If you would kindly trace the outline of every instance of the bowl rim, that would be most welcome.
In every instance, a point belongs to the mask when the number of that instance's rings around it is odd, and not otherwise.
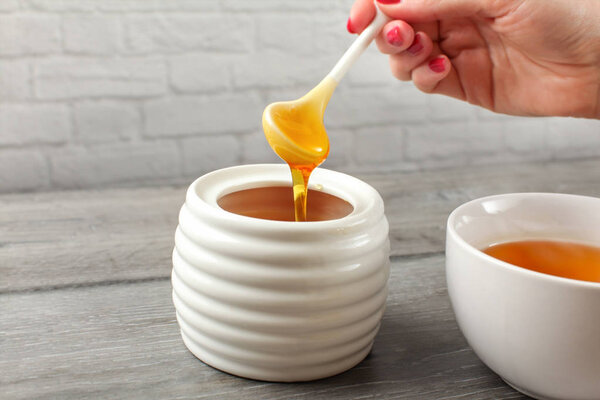
[[[528,277],[556,284],[581,287],[600,291],[600,282],[585,281],[553,275],[531,270],[500,260],[485,253],[469,243],[458,234],[455,228],[455,221],[458,215],[468,207],[486,201],[510,197],[558,197],[583,198],[598,201],[600,207],[600,198],[589,196],[560,193],[532,192],[518,192],[514,193],[497,194],[474,199],[460,205],[451,212],[447,221],[447,237],[452,240],[459,246],[472,255],[498,268],[506,269],[518,274],[523,274]]]

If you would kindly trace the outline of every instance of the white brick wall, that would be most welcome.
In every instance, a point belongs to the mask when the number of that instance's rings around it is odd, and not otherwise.
[[[35,89],[37,98],[43,100],[52,100],[71,99],[80,100],[90,98],[139,98],[159,96],[167,94],[166,81],[166,68],[165,61],[160,58],[87,58],[68,56],[62,56],[38,61],[34,70]]]
[[[30,70],[29,63],[25,60],[0,60],[0,101],[5,102],[24,100],[31,96],[30,77]]]
[[[123,102],[107,101],[103,100],[98,102],[79,102],[73,106],[74,120],[74,126],[78,135],[75,141],[78,143],[90,144],[125,141],[129,141],[140,137],[141,121],[141,116],[136,105],[129,102]]]
[[[118,18],[108,16],[86,15],[67,15],[63,17],[64,52],[84,55],[88,54],[93,55],[111,55],[117,53],[119,49],[120,24]]]
[[[46,143],[51,144],[59,144],[66,143],[70,137],[70,123],[69,110],[66,105],[58,104],[2,104],[0,111],[0,145],[26,146]]]
[[[212,169],[243,163],[278,162],[261,132],[261,113],[268,102],[298,97],[320,81],[353,39],[344,29],[352,0],[0,0],[0,192],[187,182]],[[356,65],[334,95],[326,116],[332,147],[326,167],[348,171],[405,170],[479,164],[587,157],[600,157],[600,121],[549,118],[530,119],[501,116],[447,98],[422,94],[409,83],[396,82],[389,73],[387,59],[372,48]]]
[[[0,16],[0,55],[5,56],[23,56],[49,54],[55,54],[61,51],[60,30],[60,17],[53,15],[33,15],[29,14],[21,15],[17,14],[15,15],[6,15]]]

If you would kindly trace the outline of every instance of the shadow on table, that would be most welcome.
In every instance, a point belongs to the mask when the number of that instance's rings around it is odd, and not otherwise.
[[[372,351],[367,358],[349,371],[326,379],[303,383],[271,383],[244,379],[214,370],[196,360],[190,363],[195,366],[187,371],[187,377],[181,376],[177,383],[178,391],[204,393],[204,398],[237,399],[285,400],[289,399],[332,400],[342,400],[367,398],[378,399],[443,399],[452,397],[474,399],[527,399],[507,385],[481,362],[467,344],[458,328],[446,301],[440,302],[438,297],[437,308],[428,305],[429,313],[420,312],[423,303],[418,307],[407,304],[389,307]],[[210,387],[206,387],[207,379],[211,382]]]
[[[296,384],[272,384],[273,393],[282,394],[282,390],[295,398],[312,398],[343,399],[369,397],[378,398],[400,398],[413,399],[417,398],[438,399],[469,394],[469,399],[482,398],[526,398],[508,386],[481,362],[467,344],[453,318],[446,308],[427,314],[416,312],[409,307],[402,309],[397,306],[394,310],[390,310],[386,315],[372,351],[365,360],[349,371],[333,377],[312,382]]]
[[[221,395],[226,391],[228,399],[259,399],[264,400],[311,399],[343,400],[364,398],[383,399],[441,399],[455,397],[474,399],[527,399],[508,386],[481,362],[467,344],[455,321],[445,288],[429,287],[423,282],[408,282],[419,294],[397,291],[389,297],[386,312],[372,351],[363,361],[349,371],[326,379],[303,383],[270,383],[244,379],[213,371],[214,375],[206,370]],[[190,384],[195,380],[197,391],[202,389],[202,382],[196,378]]]

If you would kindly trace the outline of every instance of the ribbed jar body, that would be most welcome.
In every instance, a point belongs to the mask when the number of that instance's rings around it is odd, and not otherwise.
[[[388,224],[384,215],[382,198],[370,185],[347,175],[318,168],[311,178],[310,187],[338,197],[350,203],[354,210],[344,218],[317,222],[284,222],[245,217],[222,210],[217,203],[222,196],[241,190],[260,187],[289,186],[290,176],[288,166],[264,164],[228,168],[205,175],[191,185],[180,213],[173,255],[173,298],[183,339],[189,350],[207,364],[234,375],[268,381],[304,381],[322,378],[340,373],[359,363],[370,351],[385,308],[389,270]]]

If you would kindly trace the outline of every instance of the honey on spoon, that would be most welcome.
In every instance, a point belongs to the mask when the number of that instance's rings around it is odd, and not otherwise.
[[[389,19],[377,8],[377,13],[373,21],[359,36],[341,58],[330,72],[319,84],[303,97],[294,101],[278,102],[268,105],[264,111],[262,120],[264,132],[268,142],[277,155],[287,162],[291,170],[293,187],[295,215],[296,221],[307,221],[306,206],[309,178],[313,170],[325,160],[329,152],[329,140],[323,122],[324,113],[328,103],[336,87],[351,66],[362,54]]]
[[[329,152],[329,140],[323,122],[324,111],[337,85],[337,81],[328,76],[323,81],[307,94],[298,100],[270,104],[263,113],[263,128],[268,141],[273,150],[290,166],[292,176],[295,214],[296,221],[306,221],[306,205],[308,180],[313,170],[325,160]]]

